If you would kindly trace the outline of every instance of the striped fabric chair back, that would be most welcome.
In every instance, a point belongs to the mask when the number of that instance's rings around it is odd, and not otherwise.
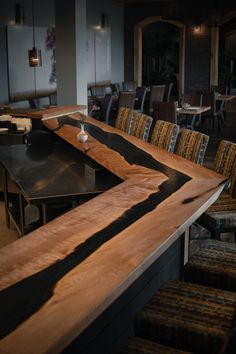
[[[120,107],[118,111],[118,114],[115,123],[115,127],[127,133],[130,133],[131,121],[132,123],[133,117],[133,110],[125,107]]]
[[[170,152],[173,152],[175,147],[176,142],[179,130],[179,126],[176,124],[161,120],[157,120],[151,137],[151,144],[153,144],[157,146]]]
[[[215,171],[229,178],[230,182],[230,186],[228,190],[227,191],[231,196],[232,198],[236,198],[236,144],[228,141],[226,140],[222,140],[217,151],[216,156],[214,162],[214,167],[213,167]]]
[[[204,158],[207,146],[209,140],[209,136],[199,132],[187,129],[183,129],[176,153],[180,156],[185,158],[198,164],[202,165]]]
[[[148,139],[151,126],[153,120],[152,117],[146,115],[142,113],[136,113],[138,112],[134,113],[134,118],[131,124],[130,134],[139,138],[145,141],[149,140]]]

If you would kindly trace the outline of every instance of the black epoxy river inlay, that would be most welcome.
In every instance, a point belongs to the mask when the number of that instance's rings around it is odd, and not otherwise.
[[[59,260],[45,269],[35,274],[24,279],[0,292],[0,338],[2,338],[14,330],[20,324],[40,309],[40,307],[52,297],[54,288],[56,284],[63,276],[74,268],[107,241],[114,237],[123,230],[147,213],[155,209],[158,204],[180,188],[191,178],[166,166],[155,160],[152,156],[128,142],[117,134],[104,132],[102,129],[90,125],[86,127],[91,135],[110,148],[118,152],[125,158],[128,163],[140,165],[154,170],[158,170],[168,176],[168,180],[159,186],[160,190],[152,194],[145,200],[133,206],[120,217],[102,230],[92,235],[82,244],[62,260]],[[76,125],[79,124],[73,120],[64,117],[59,119],[62,126],[64,123]]]

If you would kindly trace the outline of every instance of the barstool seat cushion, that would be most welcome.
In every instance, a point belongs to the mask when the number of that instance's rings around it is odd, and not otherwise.
[[[234,199],[227,193],[225,192],[221,194],[221,195],[207,210],[199,219],[201,224],[205,224],[209,225],[210,228],[217,228],[224,229],[236,227],[236,199]]]
[[[185,280],[192,282],[214,287],[236,292],[236,245],[233,243],[216,240],[207,240],[204,246],[194,255],[190,258],[188,263],[184,266],[184,276]]]
[[[158,291],[138,314],[135,319],[135,334],[140,337],[166,345],[197,353],[220,353],[227,344],[233,324],[236,312],[236,294],[232,292],[216,289],[182,281],[169,281],[163,288]],[[236,342],[234,348],[236,353]]]
[[[166,346],[137,337],[131,338],[127,345],[117,352],[117,354],[190,354],[190,352],[188,352],[180,350]]]

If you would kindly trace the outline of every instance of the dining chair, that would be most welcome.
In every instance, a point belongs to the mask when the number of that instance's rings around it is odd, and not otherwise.
[[[115,122],[115,126],[116,128],[125,132],[129,134],[130,132],[131,123],[133,119],[133,110],[125,107],[120,107],[118,111],[118,114]]]
[[[143,113],[145,98],[146,98],[147,88],[144,86],[137,86],[136,89],[136,95],[134,103],[134,110],[139,112],[142,113]]]
[[[134,103],[136,95],[136,91],[121,91],[119,92],[118,103],[118,110],[120,107],[124,107],[132,109],[134,108]]]
[[[206,135],[202,133],[184,128],[182,131],[180,139],[178,145],[177,149],[176,154],[191,161],[201,165],[203,164],[203,162],[205,154],[209,139],[209,136]]]
[[[113,95],[119,96],[118,95],[120,90],[119,89],[119,84],[117,83],[111,83],[110,86],[112,94]]]
[[[184,102],[190,104],[192,106],[202,106],[202,94],[199,92],[191,92],[193,93],[184,94],[183,99]]]
[[[212,108],[206,112],[202,114],[202,118],[207,118],[211,120],[211,124],[214,129],[216,120],[218,123],[218,128],[221,129],[224,122],[224,118],[222,110],[221,111],[220,106],[217,106],[216,101],[216,97],[217,93],[215,91],[211,91],[207,92],[203,91],[202,92],[198,92],[202,94],[202,106],[209,106]]]
[[[153,119],[151,119],[153,118],[142,113],[140,113],[134,112],[133,119],[130,126],[130,130],[129,134],[137,137],[145,141],[147,141],[149,137],[149,134]]]
[[[169,82],[165,84],[165,86],[164,99],[163,97],[164,102],[169,102],[170,100],[172,90],[173,86],[173,82]]]
[[[102,86],[93,86],[89,89],[91,90],[91,95],[95,97],[98,96],[102,97],[105,96],[106,92],[106,87]]]
[[[137,337],[164,345],[168,345],[172,348],[178,348],[189,353],[236,353],[235,328],[235,317],[236,295],[235,293],[222,290],[185,281],[177,280],[170,280],[161,287],[151,298],[142,309],[138,311],[134,319],[134,332]],[[177,353],[173,350],[168,353]]]
[[[136,90],[136,86],[137,86],[134,80],[126,80],[122,82],[122,87],[123,91],[134,91]]]
[[[184,115],[179,114],[177,115],[178,123],[182,125],[183,124],[189,126],[187,127],[192,127],[193,130],[195,130],[195,127],[200,127],[202,123],[201,121],[202,113],[194,115],[188,115],[184,114]],[[202,107],[202,94],[198,92],[191,92],[193,93],[184,94],[183,99],[182,97],[183,103],[188,104],[193,107]],[[191,122],[188,122],[188,118],[190,119],[191,117]]]
[[[177,124],[177,120],[176,107],[174,102],[173,101],[167,102],[162,102],[154,101],[153,104],[153,117],[154,121],[158,120],[162,120],[176,124]]]
[[[102,101],[101,102],[101,109],[98,111],[93,112],[92,111],[91,116],[102,121],[105,121],[108,125],[109,121],[109,117],[112,103],[112,94],[105,94],[105,95]]]
[[[174,150],[179,131],[179,125],[175,124],[161,120],[157,120],[152,134],[151,136],[150,143],[157,146],[170,152],[174,152]]]
[[[165,85],[152,85],[150,88],[149,108],[149,111],[152,115],[153,111],[153,103],[154,101],[161,102],[163,101],[165,90]]]

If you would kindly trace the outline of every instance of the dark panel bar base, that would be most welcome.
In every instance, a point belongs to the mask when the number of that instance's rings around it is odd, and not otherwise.
[[[125,344],[130,337],[133,336],[133,319],[137,311],[142,308],[155,292],[169,279],[180,278],[182,271],[182,261],[184,238],[183,234],[165,253],[154,262],[152,266],[143,273],[112,305],[67,348],[63,352],[63,354],[81,353],[86,354],[93,354],[97,353],[110,354],[115,353],[121,346]]]

